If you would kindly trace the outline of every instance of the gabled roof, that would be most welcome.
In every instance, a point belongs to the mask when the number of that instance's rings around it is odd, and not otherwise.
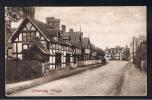
[[[17,35],[18,37],[19,32],[24,26],[25,25],[26,25],[28,21],[31,22],[32,25],[37,28],[38,31],[44,36],[46,40],[50,42],[62,44],[66,45],[70,45],[67,43],[62,39],[59,40],[59,42],[55,41],[52,37],[58,35],[61,31],[62,30],[52,29],[51,29],[49,25],[45,23],[39,21],[35,19],[31,19],[27,17],[26,17],[20,25],[19,27],[14,33],[10,39],[11,42]]]
[[[80,47],[79,43],[80,45],[81,35],[84,33],[81,32],[66,32],[62,35],[65,35],[62,37],[67,38],[70,36],[71,40],[70,41],[70,43],[73,45],[71,46]]]
[[[90,45],[90,41],[89,38],[86,37],[82,39],[82,48],[86,48]]]
[[[18,28],[11,28],[10,32],[6,31],[5,38],[5,50],[9,47],[10,43],[9,40],[12,35],[16,30]]]

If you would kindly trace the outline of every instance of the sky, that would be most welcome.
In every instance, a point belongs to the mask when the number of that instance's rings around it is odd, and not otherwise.
[[[45,18],[47,17],[51,17],[51,16],[61,20],[60,25],[64,24],[65,26],[66,24],[66,30],[69,31],[69,28],[73,28],[75,32],[76,31],[80,31],[80,25],[81,27],[81,31],[83,32],[84,36],[85,37],[89,37],[91,42],[96,45],[96,46],[101,48],[104,49],[107,47],[112,48],[110,47],[120,46],[124,47],[127,43],[128,46],[131,41],[133,36],[144,35],[146,35],[146,7],[144,6],[99,6],[95,7],[91,6],[92,7],[87,6],[89,7],[36,7],[35,18],[43,22],[46,22]]]

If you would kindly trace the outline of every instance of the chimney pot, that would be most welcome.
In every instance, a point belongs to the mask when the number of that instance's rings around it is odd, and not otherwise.
[[[66,32],[66,26],[65,25],[61,25],[62,31],[65,32]]]
[[[70,27],[69,32],[73,32],[73,28],[71,28]]]

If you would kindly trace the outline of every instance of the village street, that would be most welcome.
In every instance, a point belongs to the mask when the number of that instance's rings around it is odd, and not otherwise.
[[[141,72],[133,66],[128,66],[128,62],[126,61],[111,61],[106,65],[104,65],[95,69],[86,71],[79,74],[78,74],[60,79],[50,82],[28,89],[14,93],[8,96],[107,96],[126,95],[146,95],[146,85],[147,80],[146,75]],[[133,71],[132,73],[132,75],[130,71]],[[131,83],[130,81],[131,79]]]

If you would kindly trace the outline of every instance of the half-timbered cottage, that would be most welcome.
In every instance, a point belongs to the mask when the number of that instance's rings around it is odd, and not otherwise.
[[[9,53],[10,55],[7,53],[7,57],[10,56],[11,54],[11,57],[20,59],[22,60],[24,56],[23,57],[22,51],[31,48],[31,40],[33,40],[33,38],[37,38],[40,39],[40,44],[44,45],[42,46],[41,46],[37,44],[36,46],[43,55],[47,56],[48,59],[44,60],[46,61],[43,61],[42,65],[45,66],[45,64],[49,65],[50,70],[62,69],[66,68],[66,66],[70,68],[72,65],[73,67],[73,61],[72,52],[73,52],[71,47],[72,45],[63,39],[61,33],[62,35],[62,32],[59,27],[60,27],[60,20],[53,17],[47,17],[46,19],[46,23],[41,22],[35,19],[34,18],[30,11],[26,13],[26,18],[25,16],[22,22],[18,28],[13,34],[9,40],[10,44],[8,49],[7,50],[8,53],[10,51],[13,53]]]
[[[85,37],[84,37],[82,41],[82,47],[83,59],[85,60],[89,60],[90,58],[90,54],[91,44],[89,38]]]
[[[73,31],[72,27],[70,30],[69,28],[69,32],[64,32],[63,37],[63,38],[67,40],[68,39],[70,40],[68,41],[72,44],[73,56],[73,61],[74,65],[72,66],[77,67],[78,66],[77,62],[78,64],[78,61],[82,61],[83,60],[82,57],[82,43],[83,33],[79,31]],[[65,29],[65,26],[64,27]]]

